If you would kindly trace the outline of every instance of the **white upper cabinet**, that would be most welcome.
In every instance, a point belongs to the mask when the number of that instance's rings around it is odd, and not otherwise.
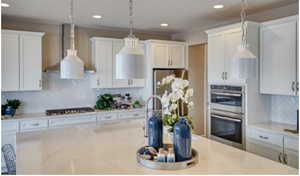
[[[261,93],[268,94],[291,95],[297,95],[297,89],[298,85],[297,76],[297,25],[298,17],[295,16],[262,23],[261,28],[261,62],[260,89]]]
[[[187,64],[187,46],[185,43],[181,42],[166,41],[154,40],[149,40],[148,42],[150,46],[150,52],[149,54],[152,61],[153,67],[154,68],[186,68]]]
[[[179,44],[173,44],[175,45],[171,45],[168,47],[169,53],[170,66],[174,68],[184,68],[185,66],[185,47],[186,49],[185,45]]]
[[[168,49],[168,45],[164,44],[154,44],[153,47],[153,54],[154,66],[159,68],[168,67],[169,65],[169,60]]]
[[[208,80],[211,81],[223,81],[224,75],[224,64],[225,66],[224,57],[224,35],[222,34],[218,34],[216,35],[210,36],[208,39],[208,71],[209,69],[208,76]]]
[[[208,35],[208,82],[218,82],[222,83],[227,82],[243,82],[250,78],[248,71],[256,77],[258,63],[248,64],[243,60],[235,58],[235,54],[239,45],[241,44],[242,37],[241,24],[237,23],[232,25],[227,26],[213,29],[206,31]],[[259,24],[252,22],[247,22],[247,33],[246,38],[247,42],[250,46],[250,50],[258,57],[258,50],[259,28]],[[244,73],[246,69],[247,73]]]
[[[116,56],[123,47],[124,45],[124,39],[103,38],[99,38],[95,37],[91,39],[92,43],[92,60],[93,64],[96,68],[96,74],[92,76],[91,83],[91,88],[123,88],[144,87],[144,79],[134,79],[130,80],[124,79],[116,79]]]
[[[44,33],[31,32],[19,31],[6,30],[2,30],[2,91],[23,91],[42,90],[42,37]]]
[[[112,88],[113,82],[112,78],[113,76],[113,64],[112,66],[113,60],[113,41],[108,39],[106,40],[102,39],[102,40],[94,38],[92,40],[92,62],[96,69],[96,73],[92,77],[91,84],[92,88]]]
[[[2,32],[2,45],[1,66],[2,72],[1,70],[2,76],[2,91],[15,91],[19,90],[20,87],[19,76],[19,35],[16,33],[10,33]]]
[[[30,35],[21,35],[20,38],[20,43],[21,48],[20,49],[21,53],[20,66],[20,88],[23,90],[41,90],[42,88],[42,44],[42,40],[40,36]]]

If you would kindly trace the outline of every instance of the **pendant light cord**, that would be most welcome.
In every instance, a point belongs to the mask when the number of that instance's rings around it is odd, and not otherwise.
[[[70,40],[71,50],[75,50],[75,25],[73,20],[74,12],[74,1],[72,0],[70,0],[69,18],[71,25]]]
[[[133,30],[134,26],[133,21],[133,0],[129,0],[129,19],[130,17],[129,22],[130,33],[129,36],[131,38],[135,38],[135,36],[133,34]]]
[[[246,29],[247,31],[246,27],[247,29],[246,20],[246,10],[248,5],[246,0],[240,0],[242,1],[241,6],[241,14],[240,12],[241,20],[242,36],[242,45],[246,45]]]

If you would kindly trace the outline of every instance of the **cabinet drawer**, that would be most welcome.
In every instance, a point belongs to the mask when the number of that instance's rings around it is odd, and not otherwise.
[[[282,147],[283,145],[283,136],[278,134],[273,134],[269,132],[261,130],[254,128],[249,128],[251,129],[247,129],[247,137],[250,138],[254,139],[271,144],[273,144]]]
[[[287,137],[285,135],[284,140],[284,148],[287,149],[295,151],[298,151],[299,149],[299,147],[298,138],[295,138]]]
[[[36,129],[47,128],[48,126],[48,120],[46,119],[38,119],[34,120],[30,120],[22,121],[20,123],[20,130],[23,131],[32,130]]]
[[[118,113],[99,113],[97,116],[97,121],[106,121],[117,120],[118,118]]]
[[[60,118],[52,119],[49,120],[49,125],[50,127],[61,126],[67,125],[78,124],[85,123],[96,122],[96,115],[91,115],[89,116],[85,116],[69,117],[64,117]]]
[[[18,122],[16,121],[8,121],[2,120],[2,132],[17,132],[18,130]]]
[[[145,116],[145,112],[143,111],[134,111],[130,112],[123,112],[119,114],[119,118],[121,119],[134,118],[144,118]]]

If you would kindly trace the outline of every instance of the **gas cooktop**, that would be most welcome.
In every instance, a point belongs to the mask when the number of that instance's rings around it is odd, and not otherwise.
[[[72,114],[81,113],[92,112],[96,111],[92,108],[88,107],[77,107],[79,108],[74,108],[58,109],[54,109],[46,110],[46,114],[47,116],[56,115]]]

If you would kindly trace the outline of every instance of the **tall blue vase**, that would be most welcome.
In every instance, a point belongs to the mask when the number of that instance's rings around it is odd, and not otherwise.
[[[174,130],[173,143],[176,160],[176,162],[184,161],[188,160],[192,158],[191,139],[191,128],[188,123],[187,119],[186,119],[183,117],[181,117],[178,122],[174,125]]]
[[[160,116],[161,115],[155,114],[149,119],[148,124],[148,145],[157,149],[158,151],[158,149],[163,147],[163,122]]]

